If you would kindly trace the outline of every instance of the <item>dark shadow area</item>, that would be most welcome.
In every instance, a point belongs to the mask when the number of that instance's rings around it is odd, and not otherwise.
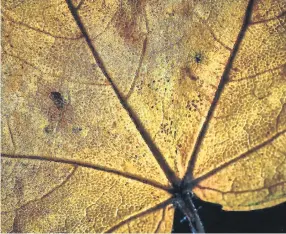
[[[242,233],[249,232],[272,233],[286,233],[286,203],[281,204],[277,206],[270,208],[259,210],[244,212],[237,212],[223,211],[219,205],[214,204],[201,201],[198,199],[194,199],[194,203],[199,210],[198,212],[207,233]],[[182,213],[178,210],[176,210],[175,215],[173,229],[173,233],[190,233],[190,229],[187,221],[184,221],[184,217]]]

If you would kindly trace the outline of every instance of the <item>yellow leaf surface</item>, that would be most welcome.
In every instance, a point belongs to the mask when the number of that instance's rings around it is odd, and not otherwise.
[[[171,232],[174,210],[172,204],[182,200],[183,194],[193,191],[198,197],[206,201],[221,204],[225,210],[249,210],[269,207],[286,201],[286,64],[285,2],[279,1],[257,0],[200,1],[72,0],[12,1],[6,0],[2,2],[2,143],[1,228],[3,232]]]

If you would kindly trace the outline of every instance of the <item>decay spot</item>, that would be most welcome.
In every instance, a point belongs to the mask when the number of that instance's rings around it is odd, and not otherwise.
[[[43,126],[41,127],[41,131],[48,136],[49,135],[58,133],[60,131],[71,131],[71,125],[74,119],[74,110],[72,104],[72,100],[70,95],[70,91],[65,87],[56,83],[39,83],[36,95],[36,101],[38,106],[48,122]]]
[[[125,40],[128,43],[134,44],[141,40],[143,37],[145,26],[145,21],[143,12],[145,5],[144,7],[145,2],[141,0],[129,0],[125,1],[122,1],[120,8],[116,14],[117,14],[117,16],[115,24],[115,28],[117,29],[119,36]]]
[[[202,54],[200,52],[196,52],[194,56],[194,59],[197,64],[201,63],[202,61]]]
[[[186,77],[190,79],[196,81],[194,80],[198,80],[198,77],[194,75],[189,66],[184,66],[186,67],[182,67],[181,70],[181,74],[182,78],[186,78]]]
[[[55,92],[51,92],[49,95],[49,97],[53,102],[54,104],[59,110],[64,108],[64,106],[66,103],[66,102],[63,97],[61,93],[56,91]]]
[[[18,198],[22,198],[24,193],[24,186],[23,182],[21,178],[16,178],[14,187],[14,191],[16,195]]]
[[[82,128],[77,126],[72,128],[72,132],[76,134],[77,133],[78,133],[82,131]]]
[[[44,132],[47,134],[49,134],[53,132],[53,127],[49,125],[48,125],[44,127]]]

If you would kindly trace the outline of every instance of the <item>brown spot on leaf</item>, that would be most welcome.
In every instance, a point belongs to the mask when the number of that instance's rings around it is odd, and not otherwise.
[[[117,17],[116,19],[115,26],[117,30],[120,37],[124,39],[127,43],[131,44],[135,44],[143,39],[146,32],[144,32],[145,24],[144,11],[145,5],[145,1],[137,0],[125,0],[127,1],[122,1],[121,5],[117,13]]]
[[[82,131],[82,128],[78,126],[72,128],[72,132],[76,134]]]
[[[50,125],[46,125],[48,126],[44,127],[44,132],[47,134],[49,134],[53,132],[53,127]]]
[[[23,178],[18,178],[18,176],[15,180],[14,191],[16,195],[19,199],[23,197],[24,191],[23,192],[24,186],[22,179]]]
[[[73,106],[72,105],[70,96],[69,91],[63,88],[57,84],[52,84],[40,83],[37,92],[36,97],[36,101],[39,107],[42,111],[45,116],[46,116],[49,123],[48,125],[44,127],[43,131],[47,134],[51,134],[54,130],[58,131],[66,128],[73,122],[74,116]]]
[[[188,78],[194,81],[198,80],[198,77],[194,75],[190,67],[188,66],[184,66],[186,67],[182,67],[181,70],[181,76],[183,79]]]
[[[286,65],[284,65],[282,69],[282,74],[280,74],[284,77],[286,77]]]

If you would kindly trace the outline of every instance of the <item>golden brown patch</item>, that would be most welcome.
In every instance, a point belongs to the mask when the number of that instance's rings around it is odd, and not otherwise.
[[[144,13],[145,5],[145,1],[135,0],[128,0],[123,2],[122,2],[117,14],[115,25],[116,28],[120,37],[124,39],[128,44],[135,44],[139,41],[141,41],[144,37],[145,31],[144,33],[145,24]]]

